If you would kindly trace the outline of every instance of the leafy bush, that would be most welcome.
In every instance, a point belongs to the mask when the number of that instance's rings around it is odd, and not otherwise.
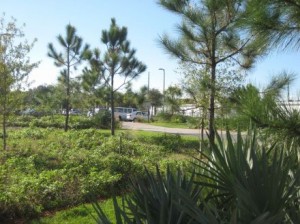
[[[180,147],[182,142],[181,137],[179,134],[174,135],[172,134],[166,134],[166,133],[163,135],[161,135],[153,137],[153,140],[155,144],[163,146],[165,149],[166,150],[172,152],[177,152],[179,151],[181,147]]]
[[[241,115],[237,115],[226,118],[222,118],[220,117],[216,118],[215,122],[217,127],[220,129],[238,130],[238,129],[246,131],[248,129],[250,120],[248,117]]]
[[[188,127],[191,128],[196,128],[194,129],[198,128],[197,129],[201,128],[201,118],[199,117],[187,117],[187,121],[186,122]],[[207,121],[206,124],[204,125],[207,125]]]
[[[93,116],[93,119],[92,119],[95,124],[96,127],[98,128],[105,129],[109,129],[111,124],[111,112],[107,110],[101,110]]]
[[[93,196],[99,198],[109,197],[115,192],[123,192],[127,190],[129,179],[135,176],[145,177],[143,171],[145,166],[152,170],[161,162],[164,167],[170,162],[174,166],[180,166],[179,162],[175,164],[164,159],[170,152],[163,147],[147,142],[142,142],[134,138],[127,138],[122,135],[111,136],[103,131],[92,129],[63,131],[55,128],[32,128],[15,129],[10,131],[10,138],[8,138],[8,150],[0,154],[0,219],[35,216],[46,210],[72,206],[88,200]]]
[[[160,112],[156,114],[155,119],[155,120],[162,121],[171,121],[172,115],[171,113],[165,112]]]
[[[186,123],[187,121],[187,117],[183,115],[179,114],[174,114],[173,116],[172,114],[171,121],[171,122],[176,123]]]
[[[14,116],[9,119],[8,125],[12,127],[28,127],[51,128],[59,128],[64,129],[65,119],[64,115],[53,115],[51,116],[44,116],[40,117],[28,116]],[[77,116],[70,116],[69,125],[70,129],[87,129],[91,128],[110,129],[110,115],[109,111],[102,110],[93,117]],[[120,126],[118,122],[116,122],[116,129]]]

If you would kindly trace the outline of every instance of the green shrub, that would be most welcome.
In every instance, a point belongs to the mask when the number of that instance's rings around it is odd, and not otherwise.
[[[220,129],[238,130],[238,129],[243,130],[247,130],[249,126],[250,119],[245,116],[239,115],[235,116],[234,116],[226,118],[217,117],[215,121],[217,127]]]
[[[95,126],[98,128],[105,129],[109,129],[111,124],[111,112],[107,110],[100,110],[99,112],[95,114],[92,118],[93,122],[95,122]]]
[[[171,121],[172,115],[171,113],[165,112],[158,112],[160,113],[156,114],[155,119],[159,121]]]
[[[166,134],[166,133],[163,135],[153,137],[153,140],[155,144],[160,145],[164,147],[166,151],[173,152],[179,152],[181,148],[182,142],[181,136],[179,134],[173,135],[175,134]]]
[[[95,129],[73,130],[64,133],[63,129],[29,127],[31,128],[14,129],[10,130],[10,135],[8,139],[8,150],[0,154],[0,218],[32,217],[38,215],[43,211],[72,206],[89,200],[91,196],[103,198],[109,197],[115,192],[123,192],[127,190],[129,179],[135,176],[144,178],[144,167],[153,170],[157,164],[161,163],[165,167],[168,163],[172,163],[172,168],[181,166],[180,160],[174,164],[171,160],[163,160],[172,150],[166,147],[174,140],[178,141],[177,137],[167,137],[169,143],[166,141],[158,145],[153,142],[161,142],[161,139],[151,140],[151,137],[146,141],[124,135],[109,136],[111,134]],[[44,118],[44,122],[49,118]]]
[[[28,116],[14,116],[9,120],[8,125],[14,127],[31,127],[48,128],[52,127],[53,128],[59,128],[63,129],[65,124],[65,115],[53,115],[51,116],[44,116],[40,117]],[[110,120],[111,120],[109,111],[102,110],[93,117],[77,116],[70,116],[69,125],[70,129],[87,129],[91,128],[110,129]],[[118,122],[116,122],[116,129],[120,126]]]
[[[171,122],[176,123],[186,123],[187,121],[187,117],[183,115],[179,114],[174,114],[173,116],[172,114],[171,121]]]

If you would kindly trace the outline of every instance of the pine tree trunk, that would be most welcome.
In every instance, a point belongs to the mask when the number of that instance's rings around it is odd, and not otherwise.
[[[209,119],[209,141],[211,145],[213,145],[215,140],[215,91],[216,73],[216,66],[213,62],[212,65],[211,70],[210,95],[210,99],[209,112],[210,110]]]
[[[3,96],[3,106],[2,127],[3,137],[2,135],[3,141],[3,150],[6,150],[7,148],[7,140],[6,142],[7,134],[6,126],[7,112],[7,104],[8,102],[7,97],[8,92],[7,83],[7,78],[6,74],[3,74],[4,76]]]
[[[114,87],[113,89],[114,83],[114,72],[112,68],[111,75],[111,85],[110,96],[111,100],[110,98],[111,106],[111,135],[114,136],[115,134],[115,124],[114,107]]]
[[[67,78],[66,82],[67,80],[67,88],[66,93],[67,97],[66,104],[66,114],[65,125],[64,129],[66,133],[68,131],[69,123],[69,114],[70,106],[69,108],[70,100],[70,60],[69,56],[70,58],[69,51],[71,50],[67,49]]]
[[[7,135],[6,130],[6,117],[7,119],[6,112],[6,107],[4,104],[4,109],[2,122],[2,126],[3,136],[2,135],[3,141],[3,150],[6,150],[7,146],[7,142],[6,139]]]

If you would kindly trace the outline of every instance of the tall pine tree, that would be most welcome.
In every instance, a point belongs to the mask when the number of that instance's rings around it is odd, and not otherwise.
[[[242,0],[160,0],[159,4],[168,10],[182,16],[182,22],[178,27],[180,36],[179,40],[172,40],[168,35],[163,35],[160,40],[162,45],[166,50],[169,53],[184,62],[193,63],[203,67],[204,72],[209,74],[209,87],[210,91],[209,110],[209,137],[210,143],[214,143],[215,135],[215,106],[217,70],[225,61],[232,60],[246,68],[250,67],[254,60],[254,58],[257,54],[256,49],[259,49],[256,44],[246,32],[241,32],[238,22],[244,17],[244,7]]]
[[[109,30],[102,30],[101,42],[106,46],[106,50],[101,58],[94,56],[91,59],[91,70],[97,70],[105,81],[106,86],[109,88],[110,94],[111,121],[111,134],[114,135],[115,133],[115,120],[114,113],[115,101],[114,97],[116,92],[122,87],[136,78],[142,73],[146,70],[146,66],[135,57],[136,50],[130,48],[130,44],[127,38],[127,27],[120,27],[116,24],[116,20],[112,17],[111,24]],[[117,77],[123,80],[121,82],[117,87],[115,84],[115,80]]]
[[[70,86],[70,82],[71,68],[76,69],[76,66],[80,64],[84,58],[88,51],[88,45],[82,46],[82,38],[77,36],[75,27],[68,25],[66,27],[66,37],[64,38],[60,35],[56,38],[64,51],[58,53],[51,42],[48,46],[49,51],[48,56],[54,59],[54,64],[58,67],[62,67],[63,69],[61,72],[61,78],[65,87],[66,93],[65,97],[66,107],[66,112],[65,125],[64,130],[66,131],[68,130],[69,122],[70,100],[71,95]]]

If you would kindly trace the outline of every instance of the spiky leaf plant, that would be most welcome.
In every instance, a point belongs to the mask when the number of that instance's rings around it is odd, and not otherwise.
[[[284,151],[292,151],[286,147],[290,144],[267,144],[257,139],[256,130],[252,129],[245,134],[238,131],[235,137],[227,131],[225,140],[217,134],[217,143],[211,146],[211,151],[201,152],[199,157],[196,157],[192,164],[193,171],[190,176],[180,171],[175,174],[168,169],[164,177],[158,168],[155,175],[146,170],[146,178],[132,181],[132,192],[123,199],[122,206],[114,200],[115,211],[117,224],[130,223],[149,223],[153,224],[178,223],[184,223],[219,224],[223,223],[240,224],[248,223],[259,224],[294,223],[300,223],[300,171],[298,162],[289,154]],[[99,207],[95,206],[98,212],[98,223],[111,223]]]
[[[290,214],[292,210],[299,210],[299,183],[300,178],[299,165],[295,164],[293,158],[284,153],[287,148],[282,148],[280,144],[265,145],[257,140],[255,131],[251,131],[244,137],[239,131],[234,141],[228,130],[225,142],[219,136],[217,137],[218,143],[212,146],[211,154],[203,153],[201,158],[196,158],[195,166],[200,171],[196,173],[199,178],[197,184],[207,189],[210,193],[207,200],[216,203],[219,215],[223,212],[223,220],[237,220],[237,223],[281,223],[291,219]]]
[[[131,182],[132,190],[131,194],[123,198],[123,202],[120,206],[114,198],[114,202],[115,212],[117,224],[132,223],[166,224],[167,223],[173,224],[200,223],[208,224],[215,223],[219,223],[216,218],[217,214],[208,207],[199,203],[201,188],[202,187],[194,185],[194,175],[188,176],[184,175],[180,170],[175,174],[168,168],[165,176],[164,177],[157,167],[156,174],[152,174],[146,170],[146,178],[141,180],[136,180]],[[107,218],[100,207],[96,204],[93,205],[98,215],[97,222],[103,224],[111,223]]]

